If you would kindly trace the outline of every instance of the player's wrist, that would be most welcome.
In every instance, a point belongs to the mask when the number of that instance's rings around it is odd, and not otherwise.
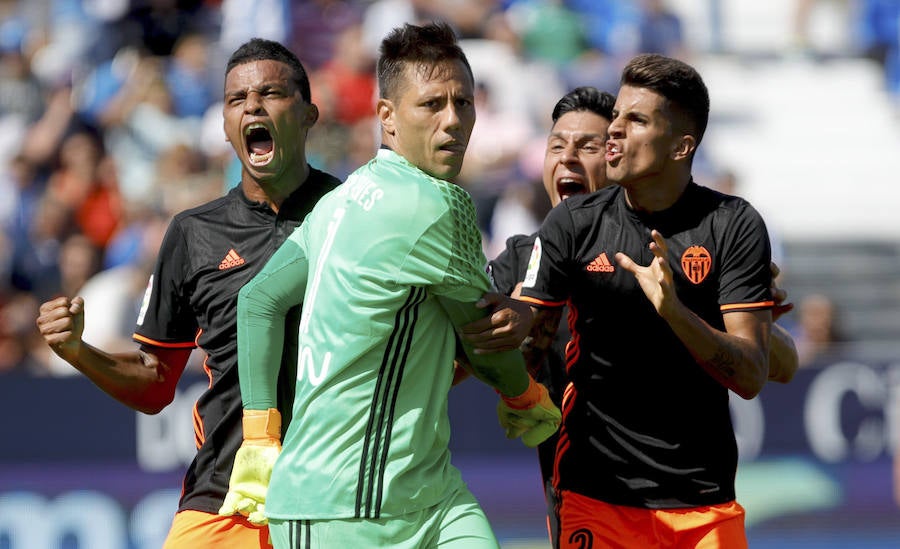
[[[678,298],[674,293],[666,296],[662,299],[658,308],[658,314],[671,325],[680,322],[684,322],[691,312]]]
[[[276,408],[269,408],[265,410],[254,410],[244,409],[242,419],[243,435],[244,441],[255,441],[264,442],[269,441],[280,442],[281,436],[281,414]]]
[[[542,385],[538,383],[529,374],[528,378],[529,382],[527,388],[520,394],[516,396],[512,396],[500,395],[503,401],[510,409],[520,410],[532,408],[538,404],[543,398],[545,390]]]
[[[58,343],[50,346],[56,355],[73,366],[78,367],[82,362],[82,350],[86,345],[80,338],[76,341],[71,341],[62,343]]]

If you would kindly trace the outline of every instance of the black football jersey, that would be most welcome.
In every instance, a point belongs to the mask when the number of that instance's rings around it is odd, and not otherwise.
[[[563,404],[563,420],[557,450],[557,487],[613,504],[650,508],[672,508],[711,505],[733,500],[737,450],[728,404],[728,390],[705,372],[650,303],[633,275],[616,264],[615,254],[622,251],[640,265],[648,266],[654,257],[648,246],[654,228],[665,237],[677,295],[684,304],[713,327],[724,331],[723,313],[772,307],[769,239],[763,220],[747,201],[690,183],[681,198],[668,210],[646,214],[628,208],[623,188],[614,185],[589,195],[571,197],[552,210],[535,239],[522,293],[525,299],[543,307],[568,304],[572,333],[566,368],[572,387]]]
[[[156,266],[147,287],[134,335],[136,342],[161,347],[201,348],[206,354],[204,369],[209,377],[209,387],[195,403],[193,422],[198,453],[186,472],[179,508],[216,513],[224,500],[235,454],[242,441],[242,408],[237,365],[237,299],[240,288],[260,271],[268,259],[302,221],[320,198],[339,184],[339,179],[311,167],[307,180],[284,201],[277,214],[266,204],[248,200],[239,184],[221,198],[177,214],[169,226],[159,253]],[[299,311],[298,307],[287,318],[285,364],[280,375],[288,382],[279,384],[279,403],[285,428],[289,422],[296,371],[296,352],[289,347],[296,344]]]

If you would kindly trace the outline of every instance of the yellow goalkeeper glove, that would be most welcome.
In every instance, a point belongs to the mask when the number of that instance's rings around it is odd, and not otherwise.
[[[281,450],[281,416],[277,409],[271,408],[267,410],[243,410],[243,442],[236,454],[229,483],[229,488],[222,506],[219,511],[220,515],[228,516],[239,513],[247,517],[250,522],[257,525],[267,525],[265,514],[265,500],[271,474],[275,461]]]
[[[545,386],[537,382],[529,376],[529,386],[521,395],[514,397],[501,396],[497,409],[499,421],[509,439],[520,437],[525,445],[529,447],[535,447],[555,433],[559,426],[561,419],[561,412],[552,402]]]

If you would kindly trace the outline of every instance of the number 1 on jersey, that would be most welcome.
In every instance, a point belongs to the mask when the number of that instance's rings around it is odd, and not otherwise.
[[[312,280],[307,292],[307,297],[304,302],[299,330],[300,342],[308,331],[310,320],[314,312],[317,294],[321,280],[322,272],[327,261],[337,232],[345,214],[345,208],[337,208],[334,212],[332,219],[328,225],[326,237],[319,255]],[[308,370],[308,381],[316,387],[326,378],[332,354],[330,351],[326,351],[320,368],[316,369],[316,361],[314,357],[312,348],[305,344],[301,344],[298,354],[298,363],[297,376],[298,382],[304,379],[304,372]]]

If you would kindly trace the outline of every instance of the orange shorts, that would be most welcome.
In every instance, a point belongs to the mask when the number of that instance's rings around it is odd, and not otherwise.
[[[185,510],[176,514],[162,549],[219,549],[229,547],[271,549],[268,526],[254,526],[241,515],[223,516],[199,511]]]
[[[608,504],[570,491],[562,491],[560,499],[560,548],[595,549],[631,549],[637,547],[649,549],[744,549],[748,547],[744,526],[745,511],[736,501],[717,505],[690,508],[657,510]]]

